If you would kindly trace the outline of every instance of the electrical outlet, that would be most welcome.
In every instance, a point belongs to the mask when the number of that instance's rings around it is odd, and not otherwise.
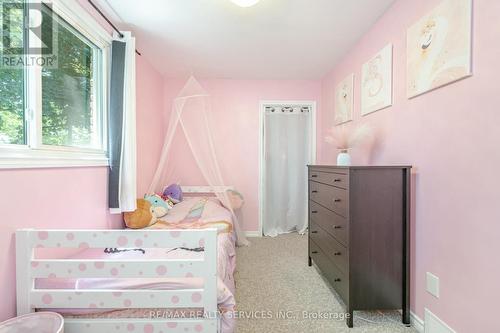
[[[426,276],[426,290],[431,294],[437,298],[439,298],[439,278],[433,274],[427,271]]]

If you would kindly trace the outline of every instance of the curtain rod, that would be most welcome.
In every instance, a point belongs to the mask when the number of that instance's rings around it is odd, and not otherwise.
[[[123,38],[124,36],[121,32],[106,16],[92,1],[93,0],[88,0],[88,1],[91,5],[102,17],[118,34],[120,38]],[[135,52],[140,56],[142,55],[136,48]]]

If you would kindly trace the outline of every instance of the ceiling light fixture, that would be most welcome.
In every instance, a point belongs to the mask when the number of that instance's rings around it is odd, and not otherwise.
[[[231,0],[233,3],[241,7],[250,7],[258,3],[261,0]]]

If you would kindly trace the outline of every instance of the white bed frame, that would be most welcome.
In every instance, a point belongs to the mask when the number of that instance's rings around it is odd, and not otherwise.
[[[16,231],[17,314],[19,315],[50,308],[77,308],[81,309],[100,308],[113,308],[117,309],[134,308],[203,308],[206,315],[202,318],[184,319],[177,318],[147,319],[120,318],[114,319],[65,319],[64,333],[96,333],[165,332],[217,332],[219,321],[217,313],[217,229],[187,230],[92,230],[52,230],[24,229]],[[38,247],[51,248],[76,248],[87,247],[95,248],[118,247],[122,248],[131,247],[136,248],[135,241],[143,248],[163,248],[186,247],[195,248],[204,243],[204,259],[107,260],[79,259],[58,259],[42,260],[34,258],[34,249]],[[108,289],[35,289],[34,279],[39,278],[133,278],[184,277],[189,273],[204,279],[204,289],[157,290],[143,289],[112,290]],[[178,303],[172,302],[173,296]]]
[[[212,193],[214,194],[219,193],[223,193],[229,190],[234,190],[234,186],[213,186],[215,187],[207,186],[181,186],[183,192],[186,193],[192,194],[193,193],[198,193],[203,194]]]

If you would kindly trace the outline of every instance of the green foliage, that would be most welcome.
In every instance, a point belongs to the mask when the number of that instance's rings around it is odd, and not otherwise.
[[[4,143],[19,144],[24,144],[25,140],[24,133],[24,102],[23,98],[24,84],[24,75],[22,69],[13,69],[5,68],[0,66],[0,144]],[[10,15],[11,22],[9,26],[4,25],[3,19],[3,15],[0,15],[0,24],[2,29],[1,33],[2,37],[8,33],[12,45],[22,45],[23,33],[23,19],[22,12],[18,11],[12,11],[12,15]],[[6,1],[1,0],[0,3],[3,9],[3,5]],[[5,52],[2,47],[1,53]]]
[[[54,38],[57,43],[57,64],[55,68],[43,67],[42,72],[42,142],[47,145],[90,146],[92,137],[92,113],[93,93],[93,48],[83,41],[81,36],[64,22],[56,16],[44,11],[42,25],[42,41],[48,40],[52,31],[53,18],[56,17],[57,34]],[[25,142],[24,134],[23,69],[8,69],[0,68],[0,142],[23,144]],[[22,36],[22,22],[20,24]]]

